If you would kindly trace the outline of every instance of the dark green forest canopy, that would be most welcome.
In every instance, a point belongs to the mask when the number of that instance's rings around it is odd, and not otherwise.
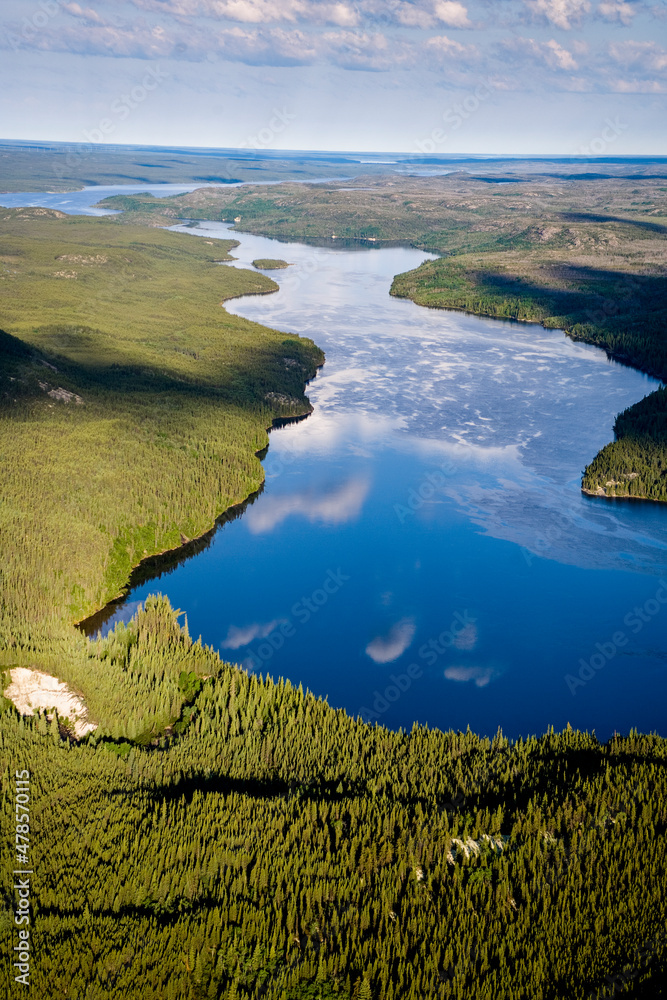
[[[183,677],[200,676],[202,685],[186,684],[192,703],[183,711],[181,733],[136,741],[99,731],[79,745],[64,740],[55,722],[19,719],[11,709],[1,717],[0,742],[3,787],[11,792],[14,769],[28,767],[32,774],[33,960],[32,990],[41,997],[170,1000],[209,998],[386,998],[390,1000],[532,998],[571,1000],[607,995],[611,976],[627,995],[662,997],[661,974],[667,967],[667,838],[667,740],[633,733],[600,746],[595,737],[570,730],[515,742],[419,728],[399,733],[363,724],[286,682],[250,677],[180,633],[173,612],[164,601],[150,601],[138,621],[87,647],[91,676],[120,677],[131,663],[138,688],[118,693],[131,723],[146,691],[167,696]],[[0,937],[6,955],[13,945],[12,897],[4,882]],[[0,846],[4,872],[13,867],[12,844],[5,836]],[[11,794],[3,795],[3,831],[11,828]],[[11,971],[3,963],[6,996],[11,995]]]

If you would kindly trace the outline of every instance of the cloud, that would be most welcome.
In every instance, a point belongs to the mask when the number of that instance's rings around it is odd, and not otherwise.
[[[628,68],[642,71],[663,72],[667,69],[667,51],[654,42],[642,41],[628,41],[618,43],[612,43],[609,47],[609,53],[614,62]]]
[[[324,496],[315,496],[310,493],[271,495],[264,496],[261,503],[252,507],[246,512],[245,519],[249,529],[254,534],[269,533],[291,516],[303,517],[311,523],[340,524],[356,520],[361,511],[370,486],[369,480],[363,479],[352,479]]]
[[[322,50],[331,62],[344,68],[374,70],[390,69],[409,58],[410,46],[394,44],[391,48],[386,36],[379,32],[370,33],[364,32],[341,31],[337,32],[326,32],[321,37]]]
[[[255,623],[240,627],[234,626],[230,626],[226,637],[221,643],[222,648],[237,649],[248,644],[257,638],[264,638],[271,634],[279,625],[285,623],[285,619],[279,619],[266,623]]]
[[[153,59],[175,59],[191,62],[201,62],[215,58],[252,65],[283,66],[330,64],[357,70],[387,70],[416,61],[412,46],[400,38],[388,39],[383,33],[352,30],[342,27],[334,31],[317,31],[295,26],[266,26],[253,23],[211,26],[196,19],[189,25],[176,20],[152,24],[143,17],[127,23],[115,18],[109,20],[72,2],[67,8],[70,17],[47,32],[35,32],[21,41],[22,47],[50,51],[121,58]],[[341,23],[353,21],[344,14],[344,5],[333,4],[331,10]],[[9,46],[8,37],[0,35],[0,48]],[[175,5],[179,11],[188,9],[187,0]]]
[[[436,0],[434,7],[434,11],[436,18],[451,27],[462,28],[468,28],[472,27],[466,7],[462,4],[453,0]]]
[[[551,23],[560,28],[568,30],[576,23],[580,22],[584,15],[590,12],[591,6],[590,0],[523,0],[528,10],[534,17],[545,18]]]
[[[667,92],[667,50],[654,42],[628,40],[623,42],[613,43],[609,46],[608,52],[611,62],[627,71],[621,76],[617,76],[613,71],[608,74],[607,86],[612,92],[631,94],[661,94]]]
[[[574,70],[578,65],[571,52],[566,49],[553,39],[547,42],[539,42],[532,38],[521,37],[514,40],[503,42],[503,48],[508,52],[514,52],[519,56],[523,55],[532,61],[546,65],[551,69],[562,71]]]
[[[458,682],[464,682],[474,681],[475,686],[481,688],[487,686],[493,678],[499,675],[499,671],[495,668],[491,666],[487,667],[476,667],[450,666],[444,670],[444,675],[446,679]]]
[[[132,0],[134,6],[146,11],[183,19],[208,18],[227,20],[251,24],[263,24],[281,22],[295,22],[306,18],[312,6],[307,0]]]
[[[436,55],[456,59],[469,59],[478,56],[478,51],[475,45],[465,45],[444,35],[430,37],[426,42],[427,50]]]
[[[406,2],[399,2],[391,11],[391,17],[397,23],[406,27],[413,27],[426,29],[432,27],[437,23],[435,18],[431,12],[412,3]]]
[[[501,2],[458,0],[132,0],[118,8],[108,0],[66,0],[60,4],[61,15],[50,22],[48,30],[21,33],[20,23],[6,24],[9,34],[0,34],[0,49],[10,47],[92,56],[160,61],[173,60],[195,63],[222,61],[267,67],[332,66],[351,71],[385,72],[407,68],[439,73],[439,85],[469,89],[484,60],[484,71],[497,91],[533,91],[541,86],[571,91],[626,93],[663,93],[664,51],[656,41],[627,41],[598,52],[591,43],[592,24],[585,38],[563,45],[561,36],[516,37],[511,30],[520,15],[567,31],[589,15],[627,27],[638,13],[658,16],[660,10],[644,0],[508,0]],[[471,44],[464,44],[460,31],[479,27],[483,10],[485,27]]]
[[[421,2],[415,3],[401,0],[358,0],[354,3],[343,0],[255,0],[131,0],[134,6],[144,11],[188,20],[206,18],[258,25],[285,23],[315,25],[334,25],[344,28],[369,27],[374,24],[391,23],[407,27],[428,28],[439,22],[455,27],[467,28],[472,26],[465,6],[456,0],[435,0],[434,4]]]
[[[411,644],[415,631],[415,624],[413,619],[405,618],[393,625],[387,635],[374,638],[367,646],[365,652],[375,663],[389,663],[399,658]]]
[[[605,0],[599,4],[597,10],[599,15],[606,20],[619,22],[626,26],[630,25],[637,12],[636,8],[625,0]]]
[[[617,93],[634,94],[662,94],[667,93],[667,84],[660,81],[616,78],[612,80],[609,85],[610,90]]]
[[[83,9],[78,3],[61,3],[61,8],[72,16],[85,20],[89,22],[104,25],[113,23],[110,19],[104,18],[96,11],[92,8]]]

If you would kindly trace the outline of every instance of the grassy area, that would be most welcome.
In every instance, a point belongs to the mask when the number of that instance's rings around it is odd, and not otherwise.
[[[549,252],[557,248],[563,260],[572,257],[599,262],[608,253],[635,263],[665,262],[664,235],[667,230],[667,170],[650,167],[609,166],[610,174],[583,179],[562,166],[543,164],[543,173],[526,170],[523,164],[503,172],[501,165],[474,166],[479,176],[460,171],[434,177],[368,175],[346,182],[307,184],[288,183],[227,189],[202,188],[187,194],[160,199],[144,195],[124,195],[104,200],[101,204],[162,223],[179,218],[204,219],[234,223],[237,229],[280,239],[319,242],[326,240],[386,243],[401,242],[448,255],[478,251],[532,250]]]
[[[280,259],[263,258],[252,261],[253,266],[261,270],[283,269],[289,267],[289,264],[285,261]]]
[[[302,388],[324,358],[313,344],[228,314],[221,305],[230,296],[273,291],[274,282],[255,272],[223,267],[217,263],[231,245],[158,230],[119,226],[108,220],[65,217],[42,209],[2,210],[0,308],[4,330],[0,344],[0,451],[3,461],[0,562],[2,578],[1,638],[10,645],[33,641],[39,630],[82,618],[122,591],[132,566],[144,557],[176,546],[207,531],[220,513],[260,487],[264,473],[255,453],[265,446],[272,419],[309,410]]]

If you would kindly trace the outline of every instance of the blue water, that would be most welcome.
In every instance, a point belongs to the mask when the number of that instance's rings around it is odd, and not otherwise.
[[[499,727],[513,737],[571,725],[596,731],[600,739],[632,727],[667,734],[667,585],[667,505],[591,499],[580,492],[581,469],[611,437],[614,415],[653,389],[657,382],[610,360],[597,348],[572,343],[561,332],[419,307],[388,296],[392,275],[416,267],[427,255],[404,247],[355,251],[308,247],[233,233],[241,241],[234,266],[247,266],[256,257],[283,257],[292,267],[272,273],[281,290],[273,296],[248,297],[226,304],[230,312],[311,337],[326,351],[326,364],[307,390],[316,410],[308,419],[271,432],[264,490],[239,518],[218,528],[208,548],[160,578],[135,589],[110,621],[129,617],[148,593],[163,592],[187,615],[190,631],[248,670],[288,677],[347,710],[395,728],[420,723],[492,734]],[[202,222],[187,238],[229,238],[228,226]]]
[[[196,190],[205,186],[200,182],[183,184],[173,183],[160,183],[150,184],[142,183],[122,185],[102,185],[88,186],[79,191],[61,192],[0,192],[0,206],[9,208],[24,207],[46,207],[68,214],[78,214],[94,216],[117,215],[118,210],[97,207],[97,203],[108,197],[120,194],[127,196],[139,193],[152,193],[156,198],[172,196]],[[206,188],[235,188],[243,186],[250,182],[239,181],[225,184],[206,183]],[[338,181],[342,178],[318,178],[302,181],[301,183],[322,183],[328,180]],[[284,181],[255,181],[252,186],[271,186]]]
[[[107,197],[118,194],[129,195],[140,193],[151,193],[157,197],[164,197],[188,192],[202,186],[201,184],[135,184],[137,185],[110,186],[100,185],[86,187],[80,191],[62,192],[22,192],[0,193],[0,205],[9,208],[29,206],[47,207],[68,214],[79,214],[97,216],[118,214],[115,210],[96,207],[96,203]]]

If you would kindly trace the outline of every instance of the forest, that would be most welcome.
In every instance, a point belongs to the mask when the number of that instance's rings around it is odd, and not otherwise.
[[[667,501],[667,389],[663,387],[618,415],[614,424],[615,441],[603,448],[584,472],[583,489],[597,495],[646,498],[663,501]]]
[[[31,994],[47,1000],[445,1000],[585,1000],[612,996],[661,997],[667,962],[667,740],[634,732],[600,743],[594,735],[569,729],[516,740],[415,727],[409,732],[366,724],[283,679],[247,674],[192,638],[182,614],[159,595],[104,638],[84,636],[73,624],[123,591],[136,563],[199,538],[232,506],[262,487],[261,452],[273,421],[309,411],[304,387],[324,358],[314,343],[231,316],[222,306],[230,296],[274,290],[267,275],[224,267],[234,245],[109,219],[69,218],[40,208],[1,212],[0,453],[3,459],[0,513],[0,667],[3,689],[16,666],[52,673],[84,699],[95,730],[77,741],[69,718],[51,712],[22,717],[7,698],[0,699],[1,838],[0,944],[6,957],[17,947],[19,901],[11,877],[19,857],[30,873]],[[29,818],[20,825],[30,846],[16,852],[15,775],[29,772]],[[664,405],[642,404],[635,437],[664,434]],[[23,990],[5,957],[0,974],[4,996]],[[620,441],[631,439],[635,408],[616,425]],[[469,294],[464,270],[452,295]]]
[[[273,419],[310,411],[303,386],[323,361],[323,354],[309,341],[272,330],[228,314],[221,305],[234,294],[271,292],[278,286],[258,272],[221,266],[234,242],[209,241],[156,229],[121,227],[106,219],[69,218],[45,209],[0,210],[0,257],[3,263],[0,300],[4,330],[0,335],[0,453],[3,457],[2,501],[0,637],[8,646],[60,634],[62,624],[82,619],[121,593],[132,569],[142,558],[173,548],[208,531],[223,512],[261,487],[264,472],[256,453],[265,447]]]
[[[80,744],[68,738],[64,720],[20,719],[11,707],[0,717],[3,787],[9,789],[17,768],[31,771],[32,989],[40,997],[74,1000],[229,998],[384,1000],[532,998],[571,1000],[618,995],[660,997],[667,960],[666,740],[633,732],[602,745],[591,735],[569,730],[509,742],[499,731],[493,739],[416,727],[407,733],[364,724],[285,681],[249,676],[188,637],[165,599],[155,598],[132,623],[84,646],[90,677],[109,683],[131,674],[109,704],[99,729]],[[4,887],[0,932],[5,955],[15,938],[10,890]],[[178,684],[188,697],[175,732],[159,733],[160,721],[174,713]],[[133,739],[117,735],[124,702],[129,732],[153,725]],[[2,837],[2,870],[14,866],[11,840]],[[11,829],[12,797],[4,795],[2,830]],[[154,705],[154,720],[138,716],[147,691]],[[4,995],[13,995],[11,969],[3,962]]]

